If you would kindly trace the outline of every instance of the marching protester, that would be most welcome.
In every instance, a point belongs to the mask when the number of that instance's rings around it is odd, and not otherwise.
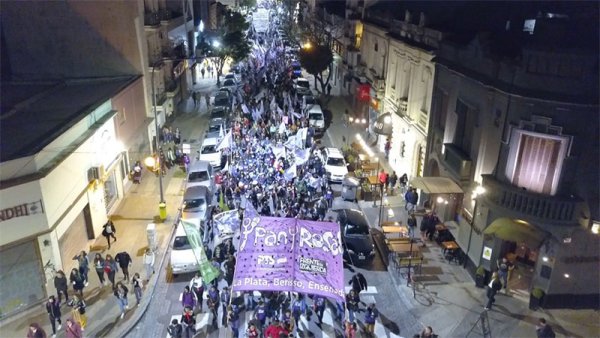
[[[88,279],[89,263],[88,259],[87,254],[85,251],[81,251],[80,254],[76,255],[73,259],[78,261],[79,269],[79,271],[84,281],[84,286],[88,286]]]
[[[103,259],[101,254],[100,253],[96,253],[93,261],[94,267],[99,279],[100,283],[100,285],[106,285],[106,281],[104,277],[105,272],[104,265],[104,259]]]
[[[197,272],[190,282],[189,286],[191,290],[195,295],[197,300],[197,307],[199,312],[203,311],[202,310],[203,301],[204,287],[204,283],[202,278],[200,272]]]
[[[141,301],[143,284],[142,280],[139,274],[140,273],[135,273],[132,279],[132,283],[136,300],[136,306],[139,306]]]
[[[129,283],[130,279],[128,268],[132,265],[132,260],[130,256],[127,252],[123,251],[116,254],[115,259],[115,260],[119,265],[124,275],[123,279]]]
[[[52,294],[48,299],[45,306],[48,314],[52,329],[53,335],[54,336],[56,335],[56,331],[61,329],[62,326],[61,317],[60,303],[59,303]],[[56,326],[56,322],[58,322],[58,329]]]
[[[64,295],[65,299],[65,303],[69,301],[68,292],[68,287],[67,289],[68,282],[64,272],[62,270],[58,270],[55,275],[54,280],[54,285],[57,291],[57,296],[59,304],[61,301],[62,303],[62,298]]]
[[[118,282],[114,290],[114,295],[117,299],[117,302],[119,306],[121,313],[120,317],[121,319],[125,316],[125,311],[129,308],[127,295],[129,290],[128,289],[122,282]]]
[[[74,319],[70,318],[66,320],[66,326],[65,330],[66,336],[68,338],[83,338],[83,334],[82,329],[79,323],[77,323]]]

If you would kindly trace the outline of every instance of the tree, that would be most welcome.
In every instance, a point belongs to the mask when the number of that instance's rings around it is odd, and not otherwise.
[[[243,15],[238,12],[227,10],[221,21],[221,24],[217,30],[217,37],[211,43],[205,42],[200,47],[210,56],[215,58],[215,64],[217,72],[217,84],[220,85],[220,78],[225,63],[229,60],[234,62],[238,62],[246,58],[251,53],[251,46],[248,40],[246,33],[250,25],[245,19]]]
[[[315,87],[318,80],[321,87],[321,92],[325,93],[326,87],[331,77],[331,67],[333,59],[333,54],[329,46],[320,44],[313,46],[306,46],[301,49],[298,54],[300,62],[303,68],[305,68],[307,72],[313,75],[315,79]],[[325,70],[329,70],[325,82],[323,79],[323,73]]]

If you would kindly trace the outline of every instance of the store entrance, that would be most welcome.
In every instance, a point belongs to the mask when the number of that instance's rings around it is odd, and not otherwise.
[[[535,267],[539,250],[527,247],[525,243],[520,243],[509,241],[503,241],[501,247],[500,261],[504,256],[514,265],[514,269],[509,274],[508,286],[510,290],[519,293],[528,294],[531,283],[534,275]]]

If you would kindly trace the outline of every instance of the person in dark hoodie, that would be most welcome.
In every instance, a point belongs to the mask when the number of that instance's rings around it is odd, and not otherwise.
[[[115,260],[119,265],[124,275],[124,280],[128,282],[130,281],[130,278],[128,269],[131,265],[132,264],[132,260],[130,256],[127,252],[123,251],[116,254],[115,259]]]
[[[355,273],[352,277],[348,284],[353,286],[352,287],[352,291],[353,290],[358,294],[362,291],[367,290],[368,286],[366,279],[363,274],[359,273]]]

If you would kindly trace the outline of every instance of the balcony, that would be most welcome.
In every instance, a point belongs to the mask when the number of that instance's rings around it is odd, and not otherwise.
[[[444,150],[443,159],[447,169],[454,173],[460,181],[470,181],[472,162],[468,155],[463,152],[460,148],[453,144],[448,143],[444,145]]]
[[[402,116],[406,116],[407,114],[408,103],[407,98],[401,98],[399,99],[398,100],[398,111],[401,117]]]
[[[505,183],[498,181],[493,175],[482,175],[483,179],[483,185],[486,189],[485,200],[508,213],[517,218],[522,218],[544,224],[569,225],[577,222],[580,208],[583,201],[574,197],[573,198],[558,196],[552,196],[530,192],[524,189],[514,186],[509,183]]]
[[[160,14],[159,12],[153,12],[149,13],[145,13],[144,16],[144,24],[145,26],[156,27],[161,24],[160,23],[161,19]]]

